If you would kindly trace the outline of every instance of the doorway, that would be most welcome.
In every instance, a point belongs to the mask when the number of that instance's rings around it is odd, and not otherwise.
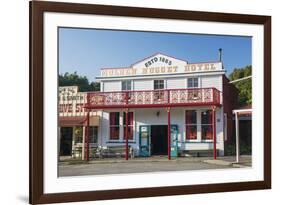
[[[167,130],[168,132],[168,126],[166,125],[152,125],[151,128],[151,154],[154,155],[167,155],[168,143],[168,135]]]
[[[71,127],[61,127],[60,131],[61,136],[60,143],[60,156],[70,156],[72,153],[72,142],[73,132],[73,128]]]

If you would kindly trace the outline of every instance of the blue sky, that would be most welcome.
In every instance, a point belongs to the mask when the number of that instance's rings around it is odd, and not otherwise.
[[[247,65],[251,65],[252,50],[251,37],[228,36],[208,35],[184,34],[168,33],[150,32],[128,31],[117,31],[107,30],[85,29],[59,28],[59,73],[72,72],[77,71],[78,74],[87,76],[90,81],[94,81],[96,76],[100,75],[100,68],[113,67],[125,67],[153,54],[158,52],[186,60],[191,63],[196,62],[216,61],[218,58],[218,49],[222,47],[223,51],[222,59],[224,66],[227,71],[227,76],[235,68],[243,67]]]

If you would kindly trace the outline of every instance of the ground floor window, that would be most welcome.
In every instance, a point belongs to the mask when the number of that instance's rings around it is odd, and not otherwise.
[[[90,126],[89,131],[89,142],[92,143],[97,143],[98,141],[98,127],[96,126]]]
[[[119,140],[120,123],[120,113],[118,112],[110,112],[110,140]]]
[[[75,144],[80,143],[82,143],[83,139],[83,127],[81,126],[77,126],[75,127],[74,128],[74,142]]]
[[[212,111],[210,110],[206,110],[208,111],[201,112],[201,136],[202,140],[212,140],[213,138],[213,132],[212,127],[213,129],[212,120]]]
[[[133,140],[133,112],[128,112],[128,138],[129,140]],[[126,114],[124,111],[123,116],[123,138],[125,141],[126,137]]]
[[[200,141],[209,140],[213,140],[213,123],[212,118],[213,118],[212,114],[212,110],[197,111],[195,110],[186,110],[185,113],[185,140],[196,140]]]
[[[73,131],[73,127],[61,127],[60,130],[60,155],[63,156],[67,156],[71,155],[72,147]]]
[[[196,140],[197,138],[197,112],[194,110],[186,110],[185,115],[185,122],[186,136],[186,140]]]

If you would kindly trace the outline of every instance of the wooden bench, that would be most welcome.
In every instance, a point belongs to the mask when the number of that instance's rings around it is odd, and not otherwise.
[[[123,146],[107,146],[107,147],[102,149],[101,152],[101,156],[104,157],[124,157],[126,154],[126,146],[122,145]],[[134,151],[132,147],[130,146],[129,145],[128,151],[128,155],[129,157],[134,158]]]
[[[90,157],[93,158],[101,158],[101,148],[97,146],[90,146]]]
[[[99,158],[101,157],[100,154],[101,156],[100,152],[101,152],[99,147],[97,146],[90,146],[89,155],[90,158]],[[82,158],[82,146],[77,146],[73,148],[72,153],[72,158],[76,159],[77,158]]]

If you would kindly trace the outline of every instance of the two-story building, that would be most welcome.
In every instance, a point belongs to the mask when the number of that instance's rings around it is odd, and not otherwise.
[[[228,83],[223,65],[221,61],[214,62],[192,63],[159,53],[158,53],[126,67],[118,68],[102,68],[96,80],[100,82],[100,92],[79,93],[75,87],[73,93],[67,95],[81,96],[62,101],[66,94],[62,92],[68,87],[60,87],[60,112],[59,124],[61,136],[61,155],[63,155],[63,144],[68,135],[72,144],[68,149],[68,154],[72,153],[71,150],[81,147],[82,153],[82,158],[88,158],[91,147],[96,146],[103,148],[122,145],[128,147],[132,147],[136,156],[166,155],[169,157],[184,156],[192,152],[209,151],[215,156],[224,154],[224,145],[232,132],[232,110],[236,104],[237,98],[236,90]],[[76,135],[80,135],[79,142],[75,143]],[[66,109],[70,106],[71,110]]]

